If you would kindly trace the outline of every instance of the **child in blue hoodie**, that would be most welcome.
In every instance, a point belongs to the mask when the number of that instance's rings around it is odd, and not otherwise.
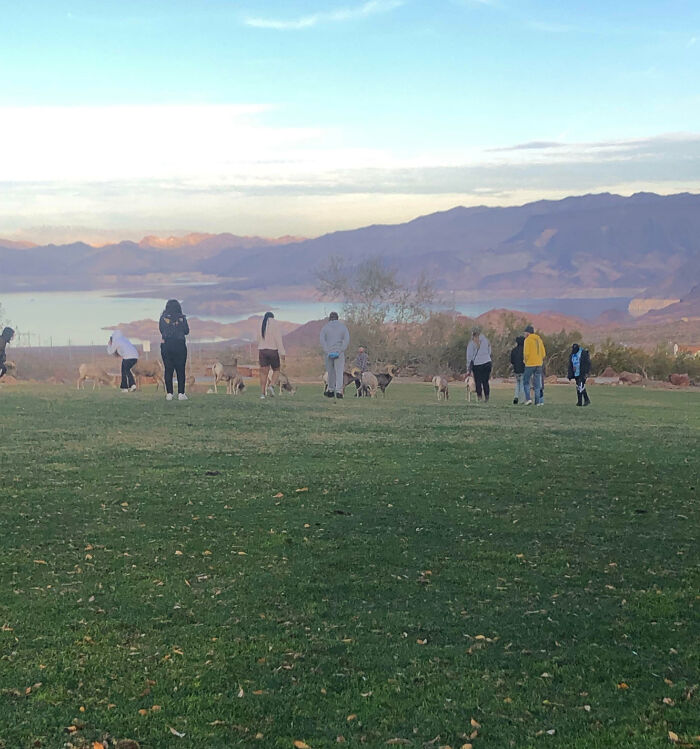
[[[568,376],[568,380],[575,380],[577,388],[577,406],[586,406],[590,405],[590,400],[586,390],[586,380],[590,372],[591,364],[589,351],[578,344],[574,343],[569,357]]]

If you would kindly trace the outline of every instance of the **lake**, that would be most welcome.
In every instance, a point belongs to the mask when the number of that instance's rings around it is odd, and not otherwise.
[[[164,305],[163,298],[136,298],[115,296],[115,291],[95,291],[70,292],[24,292],[0,294],[0,304],[3,309],[3,323],[12,325],[17,331],[15,345],[50,346],[104,344],[110,335],[103,328],[143,319],[158,319]],[[456,309],[467,316],[477,316],[491,309],[503,307],[534,313],[549,310],[591,319],[605,309],[627,309],[628,297],[605,299],[497,299],[466,303],[457,301]],[[279,301],[270,304],[278,319],[301,323],[326,317],[332,309],[341,309],[337,303],[306,301]],[[251,309],[242,314],[230,316],[207,315],[201,317],[225,323],[235,322],[266,310]]]

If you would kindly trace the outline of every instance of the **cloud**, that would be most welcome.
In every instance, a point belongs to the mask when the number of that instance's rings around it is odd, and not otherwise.
[[[244,23],[249,26],[262,29],[281,30],[301,30],[309,28],[325,23],[334,23],[347,21],[393,10],[403,5],[406,0],[368,0],[357,7],[341,8],[331,11],[322,11],[288,20],[258,17],[248,17],[244,19]]]
[[[533,141],[511,146],[487,149],[492,152],[499,152],[523,150],[541,150],[553,148],[560,148],[565,144],[553,141]]]

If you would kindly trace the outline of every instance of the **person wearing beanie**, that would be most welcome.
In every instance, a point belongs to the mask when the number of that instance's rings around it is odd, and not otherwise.
[[[523,384],[523,374],[525,369],[523,348],[524,348],[525,335],[520,335],[516,337],[516,346],[511,350],[510,357],[510,361],[516,379],[514,393],[513,404],[517,404],[522,401],[524,403],[526,399]]]
[[[120,330],[114,330],[109,340],[107,348],[108,354],[117,356],[122,358],[121,367],[121,391],[125,393],[137,391],[134,377],[131,370],[138,360],[138,351],[130,341],[124,336]]]
[[[7,373],[6,358],[6,347],[14,337],[15,331],[10,327],[5,327],[0,335],[0,379]]]
[[[188,399],[185,393],[187,352],[186,337],[190,332],[187,319],[178,300],[172,299],[167,301],[165,308],[159,320],[159,329],[162,337],[161,348],[161,355],[164,366],[164,375],[166,391],[166,400],[173,401],[173,374],[177,373],[178,391],[178,400],[183,401]]]
[[[343,399],[343,386],[345,359],[345,353],[350,341],[350,335],[348,329],[344,323],[340,321],[337,312],[330,312],[329,321],[325,324],[320,333],[320,341],[325,357],[325,362],[328,380],[327,388],[325,392],[326,397]]]
[[[479,402],[483,399],[488,403],[490,396],[490,386],[489,381],[492,368],[491,345],[488,339],[481,331],[479,327],[472,328],[472,337],[467,347],[466,353],[467,367],[467,374],[473,374],[476,388],[477,398]]]
[[[590,372],[591,364],[589,351],[578,344],[574,343],[569,357],[568,376],[569,381],[575,380],[577,391],[577,406],[586,406],[590,405],[590,400],[586,390],[586,381]]]
[[[528,325],[525,329],[525,339],[523,347],[524,370],[523,377],[523,384],[526,398],[525,405],[533,405],[530,388],[532,383],[534,394],[534,403],[539,406],[543,405],[543,368],[546,352],[544,344],[540,336],[536,334],[532,325]]]

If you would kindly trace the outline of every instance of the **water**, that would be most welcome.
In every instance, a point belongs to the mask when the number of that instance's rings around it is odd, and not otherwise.
[[[15,345],[49,346],[104,344],[110,333],[103,329],[123,323],[146,319],[158,319],[163,307],[163,298],[136,298],[113,296],[114,291],[81,291],[77,292],[24,292],[0,294],[0,304],[3,310],[3,323],[12,325],[18,332]],[[601,299],[497,299],[464,303],[457,301],[455,307],[460,312],[473,318],[493,308],[509,308],[533,313],[549,310],[590,319],[607,309],[626,309],[629,298]],[[312,301],[280,301],[269,305],[278,319],[299,323],[326,317],[331,310],[343,311],[337,303]],[[236,322],[252,315],[264,313],[265,309],[251,309],[244,314],[224,316],[207,315],[205,319],[212,319],[224,323]]]
[[[136,298],[113,296],[114,291],[79,291],[75,292],[24,292],[0,294],[3,324],[9,324],[18,331],[13,345],[32,346],[97,345],[106,344],[110,332],[102,329],[142,319],[158,319],[164,307],[164,298]],[[278,319],[301,323],[326,316],[334,306],[326,302],[280,302],[270,306]],[[253,314],[260,314],[267,310],[252,309],[243,314],[227,316],[208,315],[203,317],[225,323],[235,322],[245,319]]]

